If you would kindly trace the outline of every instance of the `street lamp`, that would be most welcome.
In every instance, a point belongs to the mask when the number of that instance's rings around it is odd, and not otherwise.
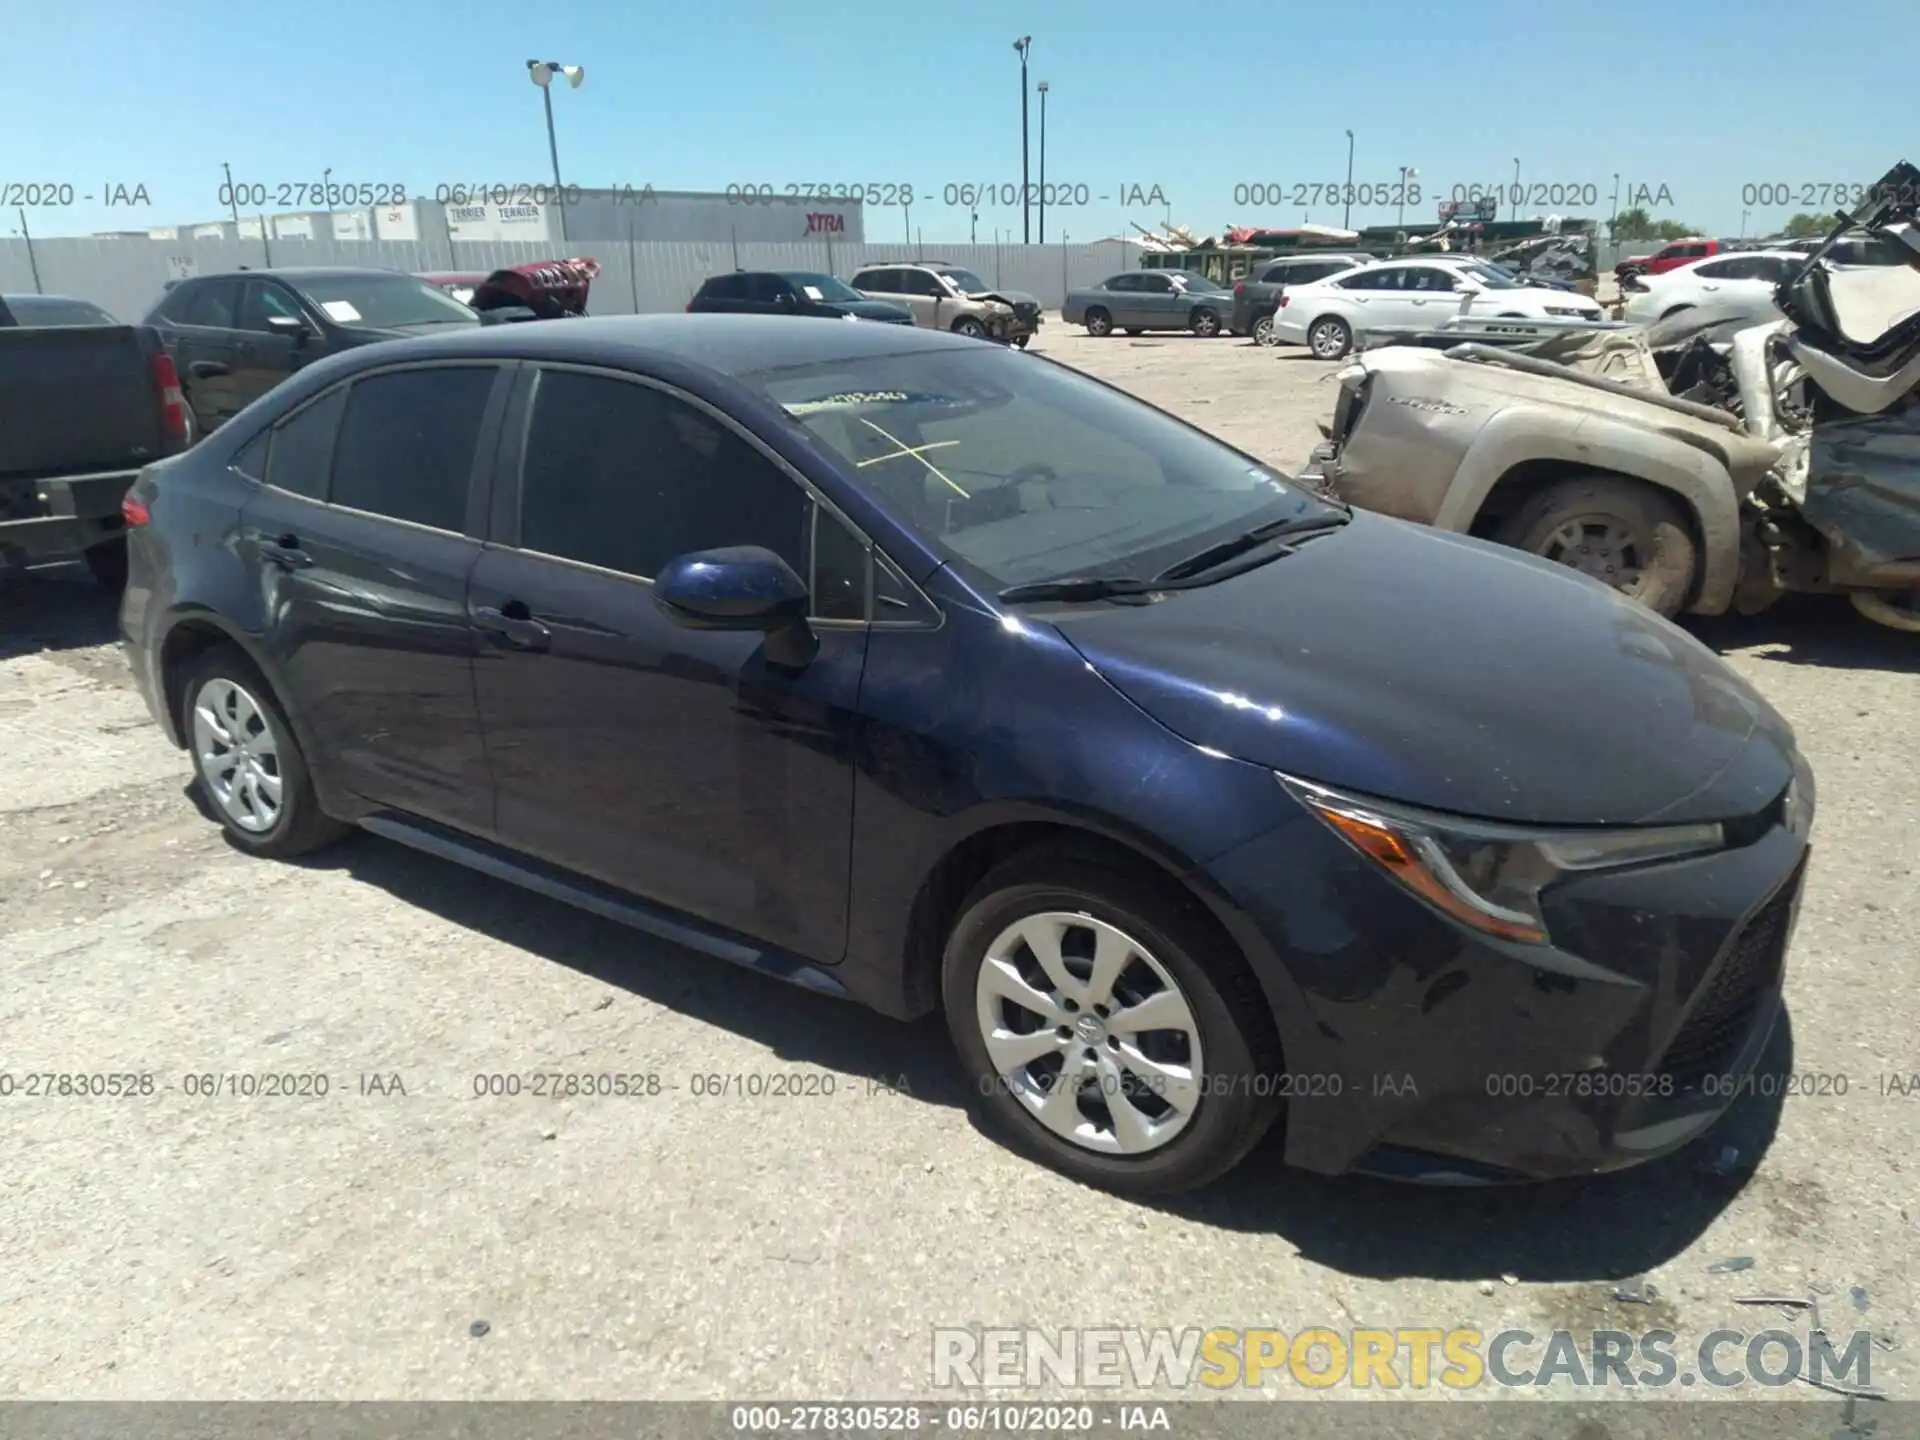
[[[1022,36],[1012,43],[1020,58],[1022,96],[1021,115],[1022,137],[1022,179],[1023,243],[1031,243],[1031,219],[1029,185],[1028,110],[1028,52],[1031,42],[1031,36]]]
[[[1613,242],[1617,238],[1616,234],[1619,215],[1619,199],[1621,184],[1621,175],[1615,171],[1613,178],[1614,183],[1612,198],[1610,202],[1609,229],[1609,241]]]
[[[567,239],[566,208],[559,167],[551,98],[551,83],[556,72],[565,77],[570,87],[577,89],[584,81],[584,68],[577,65],[564,65],[558,62],[528,60],[526,63],[531,81],[542,90],[545,116],[560,223],[560,237],[563,242]]]
[[[1352,186],[1355,136],[1353,129],[1348,129],[1344,132],[1349,142],[1348,153],[1346,190],[1344,198],[1342,229],[1350,229],[1350,212],[1352,196]]]
[[[331,169],[329,167],[323,170],[323,181],[322,188],[324,202],[330,217],[334,210],[330,195],[330,182]]]
[[[1741,218],[1738,238],[1744,239],[1745,230],[1748,218],[1751,212],[1750,209],[1743,209],[1741,213]]]
[[[1405,202],[1409,181],[1417,178],[1419,173],[1416,167],[1400,166],[1399,206],[1396,223],[1396,227],[1403,227]]]
[[[1039,164],[1038,217],[1038,243],[1045,245],[1045,148],[1047,96],[1050,84],[1045,80],[1040,80],[1035,85],[1040,98],[1039,113]]]

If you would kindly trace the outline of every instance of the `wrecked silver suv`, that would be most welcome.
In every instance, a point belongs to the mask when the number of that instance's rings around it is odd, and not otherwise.
[[[1400,344],[1369,350],[1342,371],[1333,418],[1305,478],[1342,499],[1396,516],[1491,539],[1570,565],[1636,598],[1662,614],[1756,612],[1791,590],[1848,592],[1860,612],[1886,624],[1920,631],[1920,236],[1912,223],[1920,197],[1920,171],[1904,163],[1889,174],[1775,295],[1784,318],[1770,324],[1669,325],[1550,336],[1512,347],[1467,343],[1443,350]],[[1902,246],[1909,264],[1834,276],[1823,262],[1824,250],[1846,233],[1860,229]]]

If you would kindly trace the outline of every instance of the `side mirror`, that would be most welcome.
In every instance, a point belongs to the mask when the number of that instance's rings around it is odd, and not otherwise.
[[[773,302],[776,307],[782,309],[794,309],[797,305],[797,297],[793,291],[782,291],[774,296]]]
[[[536,312],[529,307],[521,306],[501,306],[479,312],[480,323],[484,326],[526,322],[539,319]]]
[[[1470,276],[1459,276],[1456,281],[1456,289],[1464,294],[1472,295],[1484,293],[1485,287],[1483,283]]]
[[[786,562],[764,547],[742,546],[696,552],[671,560],[654,579],[654,600],[661,612],[675,623],[689,629],[763,632],[768,662],[785,669],[803,669],[817,655],[819,640],[808,621],[809,597],[805,584]]]
[[[303,341],[314,333],[311,327],[302,319],[292,316],[273,314],[265,317],[268,325],[273,333],[293,338],[297,342]]]

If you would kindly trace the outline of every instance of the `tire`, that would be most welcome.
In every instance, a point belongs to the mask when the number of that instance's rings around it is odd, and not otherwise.
[[[124,535],[94,546],[84,552],[85,562],[100,588],[111,593],[124,591],[129,571],[128,542]]]
[[[1307,345],[1315,358],[1332,361],[1345,358],[1352,351],[1353,339],[1351,327],[1338,316],[1323,316],[1313,322],[1307,329]]]
[[[963,316],[955,320],[951,328],[953,333],[971,338],[985,338],[987,331],[983,324],[976,318],[969,316]]]
[[[1013,343],[1017,348],[1026,349],[1030,340],[1031,336],[1019,336],[1014,339]]]
[[[1682,610],[1694,587],[1698,552],[1684,513],[1674,500],[1645,482],[1591,473],[1560,480],[1534,493],[1495,535],[1501,543],[1581,570],[1671,620]]]
[[[1204,306],[1195,308],[1189,318],[1189,329],[1199,338],[1214,338],[1222,333],[1223,325],[1217,312]]]
[[[266,858],[286,858],[314,851],[343,837],[351,828],[321,811],[303,755],[271,688],[243,653],[229,645],[218,645],[196,655],[190,664],[181,693],[181,727],[201,792],[237,848]],[[245,765],[223,767],[211,756],[231,757],[233,746],[219,742],[221,733],[247,736],[243,759],[252,761],[254,780],[242,782]],[[271,794],[262,777],[278,778],[278,809],[267,815]]]
[[[1884,626],[1911,633],[1920,633],[1920,590],[1905,593],[1903,605],[1893,595],[1868,592],[1854,592],[1850,594],[1850,603],[1862,616]]]
[[[1105,308],[1096,306],[1087,310],[1083,319],[1083,323],[1089,335],[1097,337],[1105,337],[1111,335],[1114,327],[1111,315]]]
[[[1252,332],[1252,339],[1256,345],[1269,348],[1277,346],[1278,342],[1274,335],[1274,316],[1267,316],[1255,323]]]
[[[1279,1074],[1280,1060],[1261,990],[1237,954],[1226,954],[1195,902],[1170,883],[1113,860],[1054,846],[1017,853],[985,876],[966,900],[946,943],[941,977],[946,1016],[984,1125],[1017,1152],[1089,1185],[1130,1196],[1164,1195],[1197,1188],[1227,1173],[1258,1143],[1279,1112],[1278,1086],[1262,1083]],[[1111,984],[1133,1001],[1172,990],[1167,1016],[1184,1021],[1185,1045],[1171,1026],[1105,1035],[1078,959],[1069,958],[1066,979],[1080,986],[1077,998],[1048,979],[1019,933],[1024,922],[1040,933],[1072,934],[1063,949],[1073,956],[1103,937],[1127,954]],[[1081,1131],[1078,1141],[1051,1127],[1035,1113],[1053,1093],[1066,1064],[1079,1064],[1094,1055],[1099,1083],[1083,1088],[1058,1124]],[[1185,1057],[1184,1105],[1168,1101],[1169,1090],[1150,1087],[1117,1111],[1103,1098],[1160,1062],[1160,1086],[1179,1076]],[[1035,975],[1052,1007],[1049,1014],[1017,1005],[991,984],[994,976]],[[1026,1059],[1004,1043],[1031,1034],[1044,1052]],[[997,1028],[1001,1061],[988,1053],[989,1025]],[[1120,1049],[1121,1033],[1138,1036],[1130,1049]]]

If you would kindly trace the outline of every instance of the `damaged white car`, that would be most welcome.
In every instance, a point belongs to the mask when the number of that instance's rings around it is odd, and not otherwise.
[[[1866,204],[1837,220],[1827,245],[1854,231],[1902,245],[1908,265],[1836,274],[1817,251],[1780,285],[1774,299],[1785,319],[1771,323],[1667,321],[1650,332],[1637,327],[1552,335],[1521,345],[1390,346],[1368,351],[1340,372],[1335,415],[1304,479],[1363,507],[1497,541],[1576,568],[1666,615],[1758,611],[1788,591],[1845,591],[1864,615],[1920,631],[1920,242],[1912,223],[1920,197],[1920,169],[1903,163],[1883,178]]]

